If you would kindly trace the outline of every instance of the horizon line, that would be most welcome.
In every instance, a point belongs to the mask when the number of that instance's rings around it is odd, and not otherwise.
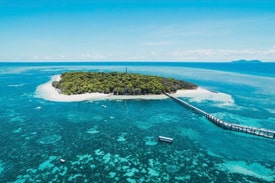
[[[137,60],[133,61],[129,60],[99,60],[83,61],[77,60],[73,61],[69,60],[64,60],[60,61],[56,60],[57,61],[52,60],[44,61],[45,60],[37,61],[0,61],[0,63],[113,63],[119,63],[117,62],[124,63],[136,63],[134,62],[143,63],[225,63],[240,62],[255,63],[255,61],[259,63],[274,63],[275,61],[268,61],[256,60],[251,60],[239,59],[241,60],[217,61],[201,61],[203,60],[197,61],[183,61],[185,60],[180,61],[168,60],[167,61],[161,60]]]

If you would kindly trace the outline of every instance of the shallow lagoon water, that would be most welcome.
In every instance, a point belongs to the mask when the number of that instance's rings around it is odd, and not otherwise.
[[[106,100],[90,102],[53,102],[35,98],[35,91],[37,86],[50,80],[53,75],[69,70],[118,71],[124,71],[125,66],[57,66],[11,66],[7,68],[1,64],[0,79],[1,83],[0,90],[0,136],[1,140],[0,153],[0,176],[1,182],[134,182],[275,182],[275,141],[249,135],[226,131],[218,128],[202,117],[196,115],[169,99],[163,100],[128,100],[110,101]],[[275,130],[274,97],[275,77],[248,75],[243,73],[219,71],[200,68],[189,68],[177,66],[130,66],[127,71],[173,77],[190,81],[208,89],[224,93],[231,96],[234,102],[229,106],[213,100],[206,100],[200,101],[193,98],[184,98],[194,105],[203,109],[212,114],[225,120],[246,125],[268,128]],[[159,143],[156,138],[160,135],[174,138],[173,144]],[[59,162],[61,158],[67,160],[63,163]],[[108,106],[103,109],[102,105]]]

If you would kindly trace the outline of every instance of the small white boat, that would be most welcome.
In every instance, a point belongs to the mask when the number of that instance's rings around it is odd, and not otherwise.
[[[160,136],[159,135],[158,140],[161,141],[169,143],[172,143],[173,142],[173,138],[166,137],[162,136]]]

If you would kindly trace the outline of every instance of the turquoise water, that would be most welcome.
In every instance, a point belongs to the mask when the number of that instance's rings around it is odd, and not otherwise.
[[[50,80],[52,76],[69,70],[110,71],[125,71],[125,65],[129,72],[153,74],[181,79],[193,82],[204,88],[228,94],[234,99],[234,105],[224,105],[214,99],[204,100],[199,102],[193,98],[183,98],[194,105],[226,121],[247,125],[275,130],[275,90],[274,63],[264,64],[258,67],[244,66],[239,67],[233,64],[200,64],[152,63],[148,64],[140,63],[133,64],[117,63],[108,64],[68,63],[10,64],[1,62],[0,69],[0,162],[0,182],[172,182],[275,182],[275,140],[267,139],[234,132],[225,131],[215,126],[202,117],[196,115],[169,99],[163,100],[123,100],[111,101],[107,100],[88,102],[52,102],[35,97],[36,87]],[[159,143],[156,138],[160,135],[174,138],[173,144]],[[66,163],[60,162],[61,157]],[[266,67],[266,73],[262,73]],[[102,105],[108,106],[103,109]]]

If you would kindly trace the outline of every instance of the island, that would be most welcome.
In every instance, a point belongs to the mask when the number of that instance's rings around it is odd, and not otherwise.
[[[162,79],[161,77],[155,76],[148,76],[139,74],[121,73],[99,73],[81,72],[81,74],[76,74],[79,72],[68,72],[61,74],[53,75],[50,80],[37,86],[35,92],[34,96],[44,100],[58,102],[77,102],[86,101],[90,102],[102,100],[113,100],[117,101],[126,100],[160,100],[169,98],[160,92],[164,91],[175,97],[186,97],[191,99],[192,101],[199,102],[206,100],[215,101],[217,104],[222,105],[230,106],[234,105],[234,99],[228,94],[220,92],[214,92],[211,90],[205,89],[188,82],[179,81],[169,78]],[[117,76],[115,80],[109,80],[105,74]],[[101,76],[96,79],[92,77],[94,73]],[[110,87],[104,88],[106,82]],[[124,81],[127,85],[123,85]],[[125,77],[121,77],[122,74]]]
[[[58,90],[62,94],[68,95],[72,95],[90,93],[100,93],[118,95],[159,95],[163,93],[163,92],[174,93],[178,90],[188,89],[189,90],[196,89],[197,85],[186,81],[178,80],[172,78],[168,78],[157,76],[138,74],[132,73],[112,72],[106,73],[108,72],[66,72],[62,73],[59,80],[52,81],[52,86]]]
[[[240,60],[233,61],[230,63],[234,63],[239,64],[237,63],[241,64],[250,63],[254,63],[252,64],[256,63],[259,64],[257,63],[262,63],[262,61],[258,60],[246,60],[242,59]]]

